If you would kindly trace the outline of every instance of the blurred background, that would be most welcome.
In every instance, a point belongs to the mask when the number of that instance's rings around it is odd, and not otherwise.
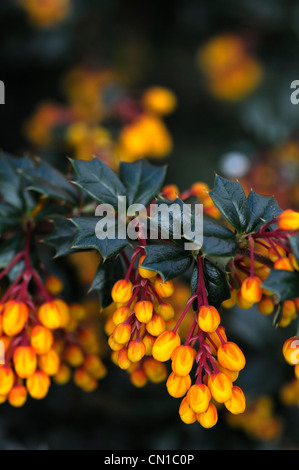
[[[299,208],[299,106],[291,103],[291,82],[299,78],[299,3],[295,0],[198,0],[151,2],[104,0],[2,0],[0,4],[0,78],[5,84],[6,104],[0,107],[0,147],[16,156],[28,153],[45,158],[63,171],[68,169],[67,157],[89,159],[95,154],[116,170],[120,159],[131,161],[143,157],[168,166],[167,183],[173,183],[183,190],[198,180],[213,186],[215,172],[230,178],[238,178],[247,190],[252,187],[263,194],[276,194],[282,208]],[[293,371],[282,358],[281,350],[284,340],[295,333],[293,324],[279,330],[273,329],[271,319],[254,310],[223,311],[223,323],[246,353],[247,364],[238,381],[247,394],[248,410],[243,418],[235,419],[222,414],[216,427],[208,431],[196,425],[185,426],[178,417],[178,401],[168,395],[164,384],[150,384],[140,390],[134,387],[126,374],[111,363],[107,354],[108,374],[95,392],[85,393],[70,384],[63,387],[53,385],[46,399],[39,402],[31,400],[20,410],[5,404],[0,407],[0,449],[169,449],[298,449],[299,386],[293,384]]]

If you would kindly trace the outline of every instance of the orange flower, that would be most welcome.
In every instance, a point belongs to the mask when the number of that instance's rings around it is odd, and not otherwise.
[[[63,289],[63,284],[61,280],[58,277],[54,276],[48,276],[45,282],[45,286],[49,293],[53,295],[57,295],[60,294]]]
[[[159,383],[166,379],[167,375],[167,369],[165,365],[151,357],[147,357],[149,358],[146,358],[143,364],[144,370],[146,375],[151,382],[155,383]]]
[[[240,414],[244,412],[246,407],[246,402],[244,394],[240,387],[234,386],[233,385],[232,391],[232,395],[230,399],[225,402],[224,403],[225,407],[233,414]]]
[[[211,398],[211,393],[209,389],[206,385],[202,384],[195,384],[190,387],[190,388],[187,394],[187,399],[190,406],[192,410],[196,413],[201,413],[205,412],[208,408]]]
[[[37,325],[32,329],[30,337],[31,345],[35,350],[37,354],[44,354],[48,352],[52,346],[53,344],[53,335],[51,331],[47,328],[43,326],[39,325]]]
[[[58,385],[64,385],[69,382],[69,381],[71,377],[71,370],[66,364],[62,363],[60,363],[58,370],[54,376],[53,378]]]
[[[44,372],[38,369],[35,373],[26,380],[26,386],[29,393],[32,398],[37,399],[42,399],[47,395],[50,385],[50,379],[48,375]]]
[[[152,354],[155,359],[159,361],[164,362],[170,359],[172,354],[176,347],[177,347],[181,344],[181,340],[180,336],[176,333],[172,331],[165,331],[157,337],[153,346],[152,350]]]
[[[220,323],[221,319],[219,313],[216,308],[210,305],[208,306],[203,305],[202,307],[201,305],[198,315],[198,324],[200,328],[202,331],[210,333],[215,331],[218,327]]]
[[[288,364],[293,365],[295,365],[299,363],[299,340],[296,336],[292,336],[292,337],[286,340],[283,346],[283,355]]]
[[[157,306],[156,310],[158,314],[162,317],[164,321],[167,321],[175,317],[175,311],[173,307],[170,303],[166,302],[162,302]]]
[[[112,318],[114,325],[116,326],[126,321],[130,313],[130,308],[122,306],[115,310],[115,311]]]
[[[274,269],[279,270],[294,271],[294,269],[293,265],[288,257],[283,257],[285,258],[279,258],[274,264]]]
[[[157,314],[154,314],[151,319],[146,325],[146,329],[148,333],[155,337],[159,336],[166,328],[165,322],[161,316]]]
[[[56,375],[59,369],[60,363],[60,359],[56,351],[52,348],[47,353],[39,355],[38,360],[38,365],[41,370],[45,372],[48,376]]]
[[[27,390],[25,386],[19,385],[15,385],[11,390],[8,395],[8,402],[9,402],[11,406],[18,408],[23,406],[27,400]]]
[[[183,377],[176,376],[174,372],[172,372],[169,376],[167,380],[166,385],[168,392],[172,397],[177,398],[183,397],[187,392],[191,385],[191,379],[190,375]]]
[[[143,369],[141,368],[136,368],[130,375],[130,379],[134,386],[141,388],[145,386],[147,382],[147,377]]]
[[[187,397],[184,397],[179,408],[179,414],[181,418],[182,421],[187,424],[193,424],[196,420],[196,414],[190,406]]]
[[[201,426],[207,429],[211,428],[211,427],[215,426],[218,420],[218,413],[216,408],[214,404],[210,402],[208,407],[206,411],[205,412],[196,414],[197,421],[201,424]]]
[[[174,286],[172,281],[163,281],[160,275],[158,275],[156,279],[154,284],[155,290],[158,295],[163,298],[167,298],[172,296],[174,292]]]
[[[208,380],[208,386],[214,399],[219,403],[223,403],[231,398],[232,394],[232,381],[227,375],[222,372],[218,372],[211,375]]]
[[[153,304],[151,301],[147,301],[143,300],[145,301],[139,301],[135,304],[134,309],[135,314],[137,319],[142,323],[147,323],[152,319],[153,313]]]
[[[33,347],[29,346],[20,346],[15,349],[13,356],[13,359],[15,370],[18,376],[22,378],[27,378],[34,374],[37,366],[37,360],[36,353]]]
[[[176,98],[173,92],[166,88],[158,86],[153,86],[155,87],[148,88],[143,95],[142,100],[143,105],[148,111],[156,113],[160,115],[164,115],[169,114],[175,109],[177,102]]]
[[[59,306],[52,301],[53,302],[47,302],[42,305],[40,307],[38,315],[39,319],[43,325],[47,328],[52,329],[56,329],[60,328],[62,319],[62,314],[60,310]]]
[[[241,296],[246,302],[251,303],[255,303],[260,301],[262,297],[262,291],[261,284],[262,282],[260,278],[256,276],[251,277],[247,278],[242,282],[241,289]]]
[[[138,270],[141,277],[147,279],[153,279],[157,274],[155,271],[149,270],[142,267],[143,260],[147,257],[144,255],[140,257]]]
[[[117,343],[123,345],[127,343],[130,339],[131,335],[131,328],[130,324],[122,323],[118,325],[117,325],[113,333],[113,337],[116,342]]]
[[[172,369],[176,376],[184,377],[188,375],[191,371],[193,366],[195,355],[195,351],[192,347],[183,345],[176,348],[172,354],[171,358],[172,360]]]
[[[133,291],[133,287],[132,283],[128,280],[124,279],[120,279],[122,280],[117,281],[114,285],[111,293],[113,301],[117,303],[126,303],[131,299]]]
[[[0,395],[3,396],[8,394],[12,388],[14,384],[15,377],[13,372],[11,368],[4,366],[0,366]]]
[[[139,361],[144,357],[146,349],[144,343],[141,341],[135,340],[131,340],[128,346],[128,359],[132,362],[137,362]]]
[[[218,348],[218,360],[221,365],[226,369],[234,371],[238,371],[242,370],[245,366],[246,360],[244,355],[238,345],[232,342],[227,342],[223,344]]]
[[[285,230],[299,230],[299,213],[291,209],[288,209],[284,211],[278,216],[278,225],[280,229]]]
[[[27,305],[22,302],[19,302],[12,300],[6,303],[4,307],[3,314],[2,325],[4,333],[8,336],[12,336],[16,335],[22,331],[28,319],[29,311]]]

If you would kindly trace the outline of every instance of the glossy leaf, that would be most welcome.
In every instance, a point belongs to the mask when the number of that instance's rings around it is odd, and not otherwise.
[[[221,257],[233,257],[236,253],[238,246],[235,234],[229,229],[217,223],[211,222],[213,221],[204,220],[203,225],[203,242],[202,251],[205,255]]]
[[[267,279],[263,283],[263,287],[267,290],[275,294],[279,302],[292,299],[298,298],[299,294],[299,272],[294,272],[282,270],[276,270],[272,269]]]
[[[54,223],[54,230],[45,238],[43,240],[44,243],[53,247],[56,251],[55,258],[68,255],[77,251],[72,248],[73,243],[77,230],[73,223],[67,219],[57,219]]]
[[[184,274],[191,266],[193,262],[193,258],[191,252],[186,251],[177,246],[163,244],[165,245],[148,245],[146,248],[146,257],[142,264],[142,267],[159,273],[164,281],[171,280]]]
[[[251,190],[248,197],[248,201],[250,210],[250,219],[247,226],[246,231],[248,233],[255,231],[265,222],[269,222],[278,216],[282,211],[277,201],[274,196],[267,196],[259,194],[252,190]]]
[[[123,269],[121,261],[119,257],[115,259],[108,259],[104,262],[101,261],[99,265],[90,289],[90,291],[96,291],[99,296],[101,307],[104,308],[112,303],[111,291],[115,282],[120,279],[123,275]]]

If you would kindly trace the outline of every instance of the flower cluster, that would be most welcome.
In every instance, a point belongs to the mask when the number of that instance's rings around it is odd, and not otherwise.
[[[231,34],[214,37],[205,44],[200,47],[197,57],[198,64],[206,79],[208,89],[212,95],[219,99],[231,101],[238,101],[243,99],[256,89],[261,81],[263,73],[260,63],[252,55],[247,49],[245,41],[240,37]]]
[[[176,106],[176,98],[172,91],[162,87],[155,86],[147,89],[137,97],[130,96],[129,92],[123,88],[120,77],[111,71],[97,68],[82,67],[74,67],[65,77],[62,84],[66,97],[67,105],[61,105],[49,102],[40,104],[33,116],[29,118],[25,124],[25,134],[30,141],[37,149],[46,147],[53,148],[64,146],[66,150],[80,160],[91,160],[95,155],[117,171],[120,160],[131,162],[141,158],[162,158],[168,155],[172,149],[172,139],[163,117],[173,112]],[[116,95],[111,99],[111,89]],[[108,92],[109,99],[105,98]]]
[[[68,304],[58,296],[63,286],[61,280],[53,276],[48,276],[44,284],[39,273],[31,266],[30,253],[31,231],[28,226],[26,247],[23,252],[19,253],[5,270],[1,272],[0,277],[3,281],[11,270],[23,261],[24,265],[19,274],[15,279],[6,289],[1,298],[0,329],[0,340],[3,347],[3,363],[0,367],[0,400],[2,404],[7,400],[12,406],[17,407],[24,405],[27,400],[28,395],[35,399],[42,399],[47,395],[52,379],[58,384],[66,384],[72,376],[75,383],[85,391],[92,391],[98,386],[98,380],[106,376],[106,368],[99,355],[99,341],[89,322],[86,310],[81,304]]]

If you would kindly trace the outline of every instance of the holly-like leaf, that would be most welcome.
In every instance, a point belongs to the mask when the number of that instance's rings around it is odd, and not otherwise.
[[[292,251],[295,257],[298,264],[299,264],[299,233],[296,233],[298,234],[289,237],[289,240]],[[299,298],[299,295],[298,296]]]
[[[245,193],[241,185],[238,181],[233,182],[217,175],[215,181],[214,189],[209,192],[209,194],[217,208],[228,222],[235,228],[238,233],[243,233],[246,229],[250,219],[250,210],[248,201]]]
[[[191,266],[193,262],[193,258],[190,252],[184,250],[177,246],[162,244],[164,245],[148,245],[146,248],[146,257],[142,264],[142,267],[159,273],[164,281],[172,280],[184,274]]]
[[[20,225],[21,223],[21,213],[13,207],[6,203],[2,202],[1,204],[0,202],[0,237],[5,231],[10,230]]]
[[[231,230],[216,223],[208,220],[203,220],[203,241],[202,252],[206,255],[210,256],[229,257],[233,257],[236,253],[238,246],[235,234]]]
[[[268,196],[259,194],[252,190],[251,190],[248,197],[248,201],[250,210],[250,217],[249,221],[247,225],[246,232],[249,233],[255,231],[264,223],[269,222],[277,217],[282,211],[277,201],[274,196]]]
[[[126,188],[115,173],[103,162],[97,158],[90,161],[72,161],[73,166],[78,176],[78,177],[74,183],[88,194],[94,200],[102,204],[111,204],[117,211],[118,207],[118,197],[126,195]]]
[[[206,291],[209,304],[213,306],[218,309],[223,301],[230,298],[230,290],[227,278],[226,272],[207,259],[203,259],[203,268],[205,284]],[[191,280],[191,289],[193,295],[196,292],[198,284],[198,268],[197,263],[193,269]],[[194,310],[198,310],[197,301],[193,301],[193,306]]]
[[[151,203],[158,194],[165,178],[166,172],[166,167],[160,167],[151,165],[146,160],[142,159],[132,163],[122,162],[120,163],[119,174],[121,180],[127,190],[127,199],[128,205],[137,203],[142,204],[146,207]]]
[[[267,278],[262,285],[265,289],[275,294],[279,302],[284,302],[282,301],[298,298],[299,292],[299,272],[294,272],[282,270],[274,270],[273,268]]]
[[[72,248],[73,242],[75,237],[77,233],[77,229],[71,221],[67,219],[58,219],[54,221],[54,229],[47,237],[43,239],[43,243],[52,246],[56,250],[55,258],[68,255],[78,251]]]
[[[48,197],[73,205],[77,204],[79,200],[79,193],[73,184],[59,171],[47,162],[40,159],[35,159],[33,163],[29,166],[21,168],[18,170],[29,179],[31,183],[29,189],[36,191]]]
[[[121,279],[123,275],[123,267],[121,261],[119,257],[115,258],[117,259],[112,258],[105,261],[106,262],[100,261],[98,268],[91,286],[89,291],[96,291],[99,296],[101,307],[104,308],[111,304],[112,302],[111,292],[114,284],[117,280]]]
[[[117,219],[115,222],[115,228],[114,235],[110,232],[107,236],[100,239],[96,234],[97,230],[96,226],[100,219],[95,217],[81,217],[72,219],[72,221],[76,228],[76,235],[72,245],[72,249],[83,250],[95,249],[99,252],[104,260],[117,255],[126,247],[130,246],[130,241],[126,238],[117,238],[118,228]]]

